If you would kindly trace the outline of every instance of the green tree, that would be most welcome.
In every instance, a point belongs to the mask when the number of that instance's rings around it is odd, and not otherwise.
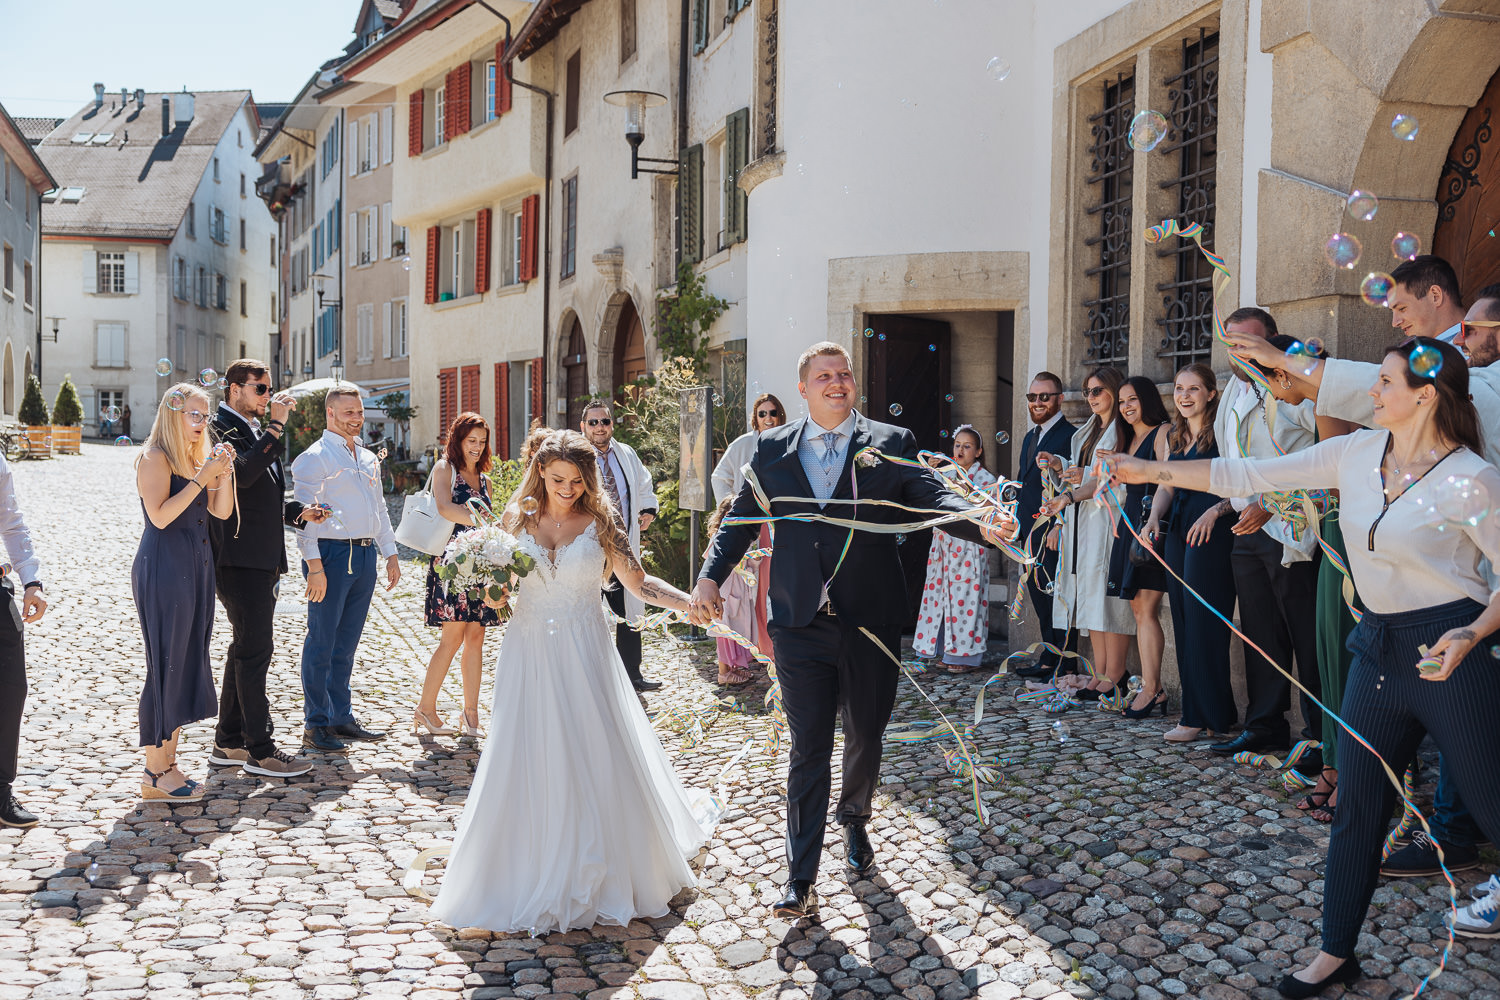
[[[51,421],[53,425],[73,427],[81,425],[83,420],[83,412],[76,388],[70,375],[65,375],[53,404]]]
[[[659,300],[656,332],[659,351],[664,359],[685,358],[690,362],[694,372],[702,374],[707,366],[708,332],[714,323],[730,306],[727,301],[705,292],[705,282],[691,263],[683,262],[678,265],[676,295]]]
[[[409,423],[418,413],[418,408],[409,404],[405,393],[394,391],[383,396],[375,401],[376,405],[382,409],[388,417],[399,425],[403,431],[407,430]]]
[[[18,412],[18,418],[22,424],[30,426],[43,426],[50,425],[51,421],[43,396],[40,382],[35,374],[28,375],[21,406]]]
[[[299,398],[286,423],[284,438],[287,443],[286,461],[288,465],[322,435],[326,427],[325,401],[327,389],[313,392]]]

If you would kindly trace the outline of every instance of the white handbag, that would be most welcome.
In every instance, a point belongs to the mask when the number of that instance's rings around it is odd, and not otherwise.
[[[434,556],[442,556],[456,526],[455,522],[443,517],[439,511],[435,497],[430,492],[434,468],[423,489],[404,498],[402,517],[395,531],[395,540],[408,548]]]

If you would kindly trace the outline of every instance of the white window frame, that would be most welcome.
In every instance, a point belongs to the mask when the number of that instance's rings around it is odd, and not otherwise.
[[[501,282],[502,286],[512,286],[521,284],[519,277],[523,245],[525,237],[523,222],[523,206],[519,204],[503,208],[503,224],[501,229],[503,236],[503,242]]]
[[[486,122],[493,120],[498,117],[496,109],[497,87],[497,73],[498,69],[496,61],[492,59],[484,62],[484,108],[482,114],[482,120]]]
[[[98,294],[124,294],[126,287],[126,253],[122,251],[99,251],[96,255],[97,281],[96,288]]]
[[[409,352],[408,300],[405,296],[392,300],[392,357],[403,358],[407,357]]]
[[[364,153],[361,164],[362,172],[374,170],[379,164],[379,147],[378,142],[379,118],[378,114],[370,114],[364,121]]]
[[[433,91],[433,123],[434,133],[432,146],[439,146],[445,144],[446,88],[445,82],[435,87]]]

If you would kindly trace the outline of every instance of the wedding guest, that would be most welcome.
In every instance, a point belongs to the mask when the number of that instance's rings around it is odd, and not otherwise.
[[[1073,433],[1068,466],[1064,472],[1061,456],[1047,456],[1071,485],[1041,508],[1044,515],[1062,515],[1062,522],[1053,528],[1047,544],[1060,552],[1053,602],[1053,629],[1074,629],[1090,637],[1094,674],[1075,689],[1079,700],[1098,700],[1103,694],[1122,698],[1128,689],[1126,682],[1129,639],[1135,629],[1133,612],[1126,601],[1107,593],[1107,572],[1113,538],[1113,508],[1090,502],[1101,484],[1093,474],[1095,452],[1117,449],[1117,394],[1124,377],[1113,367],[1100,367],[1089,374],[1083,388],[1092,416]]]
[[[326,511],[285,499],[282,434],[296,401],[288,393],[271,394],[269,366],[254,359],[237,359],[225,370],[225,393],[211,424],[217,439],[235,448],[236,512],[227,522],[210,522],[218,595],[233,633],[227,649],[211,763],[220,766],[239,766],[247,773],[271,777],[291,777],[309,772],[311,763],[277,749],[266,684],[274,648],[274,619],[278,583],[287,570],[283,525],[301,529],[305,523],[323,521]]]
[[[1127,718],[1144,718],[1159,707],[1165,716],[1168,702],[1160,677],[1165,638],[1160,621],[1160,608],[1167,586],[1167,574],[1159,562],[1147,552],[1146,561],[1138,564],[1129,557],[1133,545],[1139,545],[1131,531],[1122,523],[1111,547],[1106,588],[1107,595],[1128,601],[1135,620],[1142,686],[1133,701],[1121,710]],[[1123,453],[1140,458],[1165,460],[1169,453],[1165,428],[1170,419],[1156,385],[1148,377],[1130,376],[1119,386],[1115,440]],[[1132,484],[1126,490],[1120,506],[1136,531],[1142,530],[1148,519],[1156,486]]]
[[[167,390],[137,461],[137,486],[146,522],[132,570],[132,588],[145,646],[147,670],[139,708],[140,738],[146,760],[142,798],[177,803],[199,802],[204,794],[198,782],[187,778],[177,765],[176,752],[181,725],[213,717],[217,709],[209,648],[214,616],[215,579],[207,520],[229,518],[235,507],[234,448],[226,443],[213,448],[207,426],[211,412],[208,396],[195,384],[181,383]]]
[[[785,422],[785,409],[777,397],[766,392],[756,398],[752,407],[752,430],[731,442],[714,471],[712,479],[716,500],[722,507],[726,500],[732,501],[744,484],[743,468],[754,455],[755,444],[760,434]],[[770,644],[766,629],[766,591],[768,586],[770,556],[744,560],[744,567],[754,575],[753,600],[747,605],[740,592],[752,586],[737,572],[730,574],[722,591],[725,602],[724,625],[768,650]],[[716,639],[718,659],[718,683],[733,685],[746,683],[753,679],[751,668],[754,661],[749,651],[730,640],[723,637]],[[756,548],[767,549],[771,547],[771,528],[763,524]]]
[[[1402,262],[1391,273],[1393,285],[1386,304],[1391,313],[1391,324],[1407,337],[1432,337],[1451,344],[1456,342],[1464,316],[1458,279],[1452,265],[1442,257],[1426,254]]]
[[[420,699],[413,718],[413,731],[424,729],[431,735],[452,735],[457,731],[445,725],[437,710],[437,699],[455,654],[462,648],[461,667],[463,709],[459,730],[465,736],[482,736],[478,707],[482,670],[485,629],[499,625],[497,610],[480,600],[470,600],[462,590],[448,591],[435,572],[439,557],[431,557],[426,580],[425,624],[440,628],[440,637],[427,668]],[[492,465],[489,426],[480,414],[465,411],[454,419],[446,436],[446,452],[433,469],[432,490],[440,515],[456,524],[455,533],[470,530],[477,523],[468,502],[475,499],[487,509],[492,507],[488,473]]]
[[[130,406],[127,404],[123,407],[121,421],[121,433],[128,438],[131,436],[131,422],[132,418]]]
[[[401,576],[396,546],[380,481],[379,460],[357,440],[365,417],[359,390],[350,384],[331,387],[325,398],[326,430],[292,464],[296,500],[306,505],[323,502],[335,515],[321,524],[307,526],[299,536],[308,600],[308,629],[303,648],[301,668],[304,693],[304,747],[341,754],[347,750],[345,740],[368,741],[384,740],[386,733],[365,729],[353,714],[350,684],[354,659],[376,583],[376,554],[385,558],[387,589],[393,589]]]
[[[985,546],[934,528],[929,554],[926,579],[912,650],[917,657],[931,658],[941,650],[942,661],[950,672],[961,673],[979,666],[986,648],[989,630],[988,603],[991,563]],[[953,432],[953,463],[939,470],[940,478],[957,478],[953,466],[962,470],[972,484],[980,489],[993,485],[997,478],[982,466],[983,443],[978,432],[970,425],[962,425]]]
[[[1179,725],[1163,736],[1170,743],[1189,743],[1205,738],[1208,733],[1226,733],[1236,722],[1237,712],[1230,681],[1229,628],[1213,611],[1228,619],[1234,612],[1235,594],[1229,559],[1234,537],[1230,530],[1228,501],[1201,489],[1178,486],[1158,486],[1144,534],[1155,544],[1164,544],[1164,557],[1174,576],[1169,576],[1168,586],[1182,693],[1182,713]],[[1213,428],[1219,398],[1216,378],[1209,366],[1195,362],[1179,370],[1174,383],[1175,416],[1168,434],[1168,463],[1219,457],[1219,449]],[[1189,595],[1178,576],[1200,596]]]
[[[650,473],[631,447],[614,439],[614,406],[605,398],[595,398],[585,406],[579,428],[595,449],[601,481],[621,518],[623,526],[628,533],[633,554],[639,560],[641,535],[655,519],[659,507]],[[662,683],[644,678],[641,671],[642,649],[640,632],[627,623],[644,613],[644,602],[611,580],[603,594],[611,610],[623,620],[616,625],[616,646],[628,675],[637,691],[647,692],[660,688]]]
[[[1334,983],[1351,984],[1363,975],[1353,952],[1377,882],[1381,846],[1397,795],[1387,767],[1401,768],[1428,734],[1439,745],[1447,769],[1480,826],[1492,839],[1500,837],[1500,787],[1493,779],[1494,762],[1500,758],[1500,727],[1494,726],[1494,707],[1500,700],[1500,671],[1495,671],[1487,639],[1500,627],[1500,596],[1481,564],[1500,562],[1500,520],[1467,508],[1454,483],[1465,479],[1490,497],[1500,496],[1500,472],[1483,460],[1478,414],[1469,398],[1470,378],[1459,350],[1432,338],[1417,338],[1388,349],[1369,392],[1378,429],[1356,431],[1288,456],[1259,460],[1233,459],[1160,465],[1121,460],[1115,468],[1120,480],[1170,482],[1176,487],[1232,495],[1301,489],[1338,489],[1344,527],[1357,542],[1349,550],[1351,574],[1368,609],[1350,639],[1355,658],[1340,714],[1364,740],[1343,747],[1340,776],[1342,796],[1332,829],[1326,868],[1321,952],[1308,964],[1285,977],[1278,986],[1285,997],[1311,997]],[[1461,910],[1454,931],[1493,938],[1496,915],[1494,905]],[[1418,350],[1442,363],[1436,366],[1412,363]]]
[[[1039,455],[1063,452],[1067,449],[1075,428],[1061,413],[1063,389],[1061,378],[1050,371],[1041,371],[1034,376],[1025,395],[1028,415],[1033,425],[1023,438],[1017,475],[1022,485],[1015,513],[1023,534],[1022,547],[1038,559],[1026,576],[1027,589],[1043,643],[1063,652],[1076,652],[1077,634],[1073,630],[1053,628],[1053,593],[1058,557],[1057,550],[1044,544],[1048,531],[1038,529],[1043,523],[1038,517],[1044,494],[1043,472],[1037,461]],[[1033,664],[1016,669],[1014,673],[1024,678],[1042,678],[1073,671],[1072,660],[1061,657],[1049,648],[1041,651]]]
[[[29,530],[21,514],[11,471],[4,457],[0,454],[0,538],[17,577],[23,582],[22,608],[18,614],[14,602],[15,588],[8,574],[0,580],[0,589],[9,614],[0,614],[0,827],[31,828],[40,821],[14,797],[12,786],[17,776],[20,730],[27,689],[23,624],[41,621],[47,606],[41,580],[40,563],[35,554]]]

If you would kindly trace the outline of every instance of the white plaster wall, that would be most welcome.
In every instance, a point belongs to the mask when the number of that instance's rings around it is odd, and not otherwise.
[[[1261,51],[1261,20],[1262,0],[1250,0],[1247,44],[1244,119],[1244,166],[1242,190],[1244,207],[1241,217],[1241,245],[1238,262],[1238,285],[1241,306],[1257,304],[1255,293],[1257,270],[1259,172],[1271,167],[1272,113],[1272,53]],[[1236,262],[1228,261],[1233,269]]]

